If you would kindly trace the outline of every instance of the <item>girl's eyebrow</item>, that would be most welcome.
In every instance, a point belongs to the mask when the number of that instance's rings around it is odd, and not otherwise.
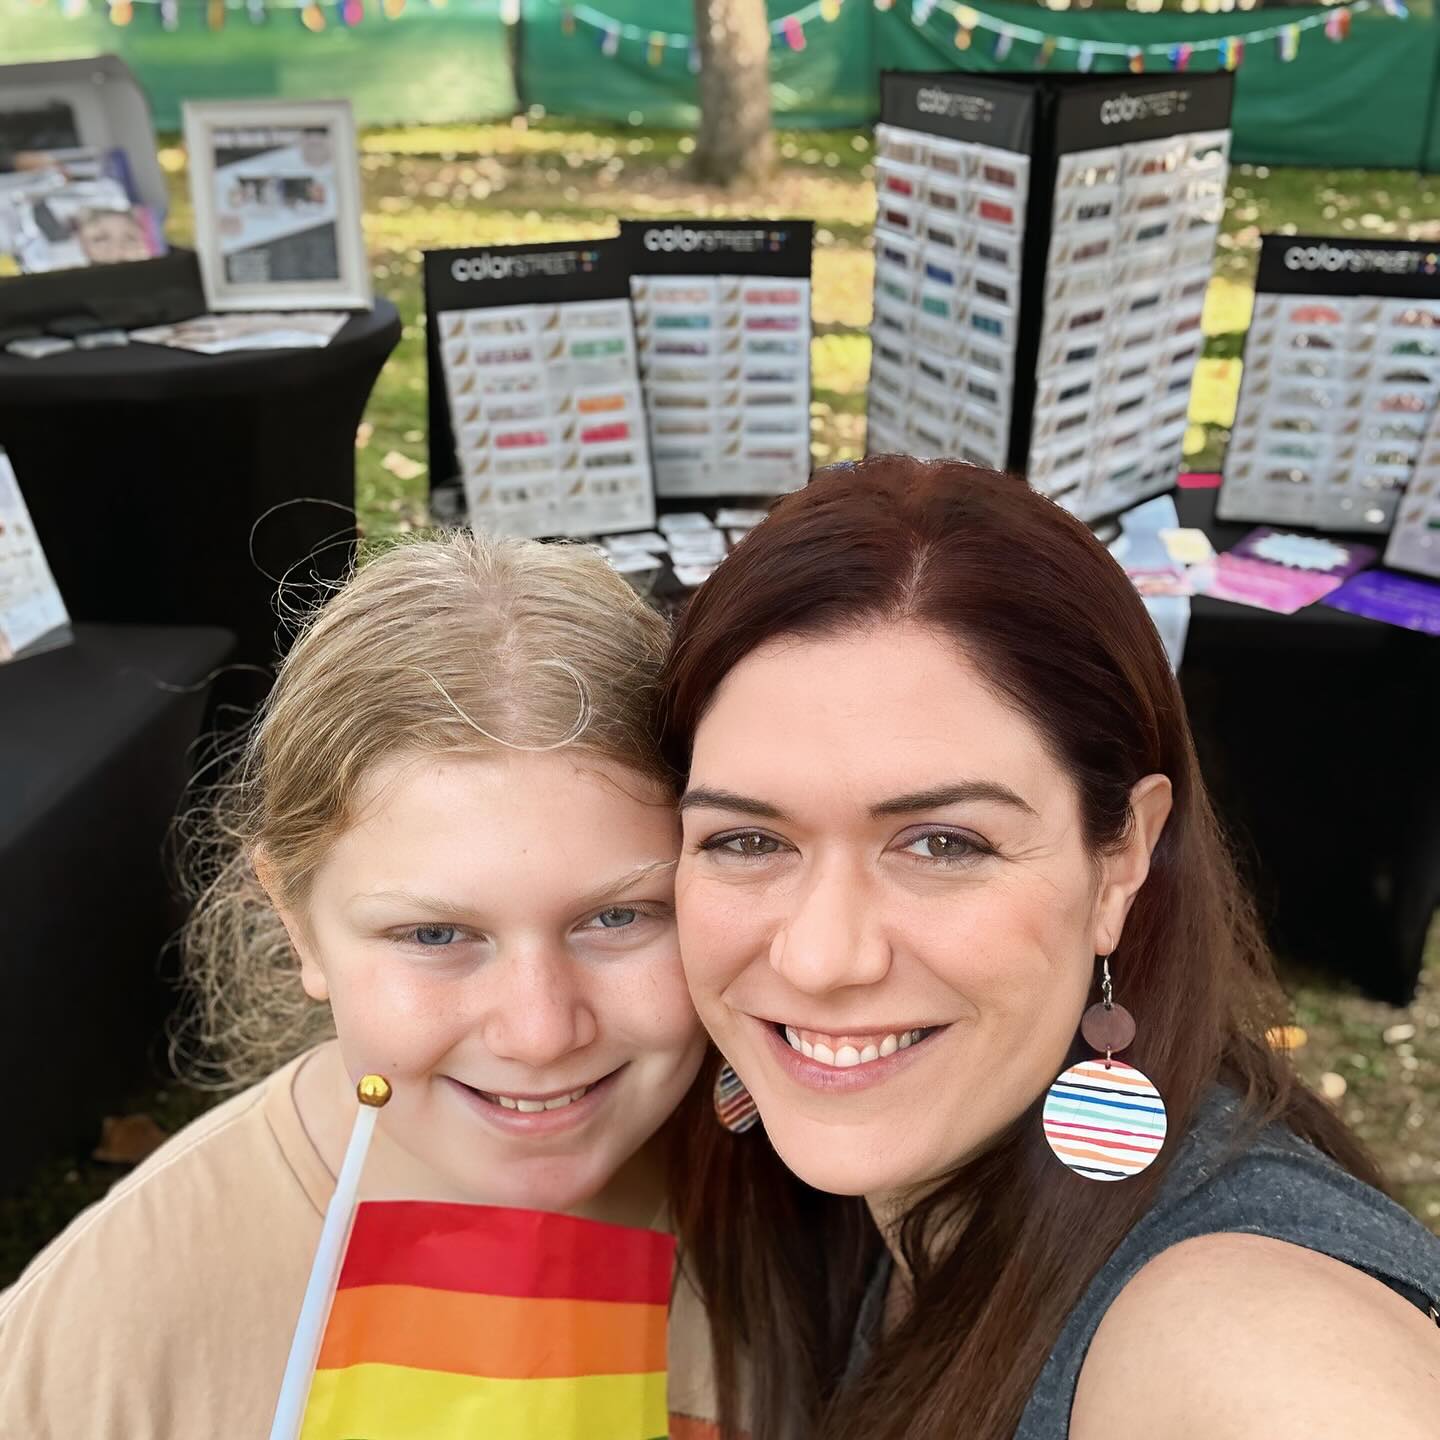
[[[644,862],[577,901],[576,910],[600,909],[627,895],[637,887],[663,875],[673,874],[678,862],[671,859]]]
[[[577,900],[574,908],[578,910],[601,908],[628,894],[636,887],[676,869],[676,861],[667,859],[643,862]],[[398,904],[432,916],[460,916],[469,913],[471,907],[460,901],[421,894],[403,889],[387,889],[362,894],[355,897],[356,902],[381,902]]]

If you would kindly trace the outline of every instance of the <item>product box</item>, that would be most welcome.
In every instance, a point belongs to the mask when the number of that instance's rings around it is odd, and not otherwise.
[[[535,537],[580,536],[646,529],[655,522],[654,484],[624,246],[615,240],[434,251],[425,254],[430,414],[430,469],[436,483],[462,480],[471,524],[495,534]]]
[[[1220,74],[1108,77],[886,73],[882,78],[882,118],[876,134],[877,203],[874,356],[867,411],[887,445],[1025,472],[1034,484],[1089,521],[1172,486],[1181,467],[1186,402],[1200,348],[1200,317],[1224,200],[1234,76]],[[959,366],[954,382],[965,406],[949,435],[938,433],[933,390],[937,362]]]

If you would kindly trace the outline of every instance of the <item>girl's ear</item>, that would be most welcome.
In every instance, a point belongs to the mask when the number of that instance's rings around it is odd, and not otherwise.
[[[250,859],[257,880],[284,926],[291,945],[299,961],[302,987],[312,1000],[328,1001],[328,985],[318,954],[301,916],[279,898],[282,893],[273,863],[263,847],[257,847]]]

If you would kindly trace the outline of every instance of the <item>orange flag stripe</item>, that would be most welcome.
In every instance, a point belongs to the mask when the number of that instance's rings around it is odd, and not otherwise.
[[[667,1308],[646,1303],[498,1296],[403,1285],[374,1285],[337,1290],[316,1369],[336,1369],[359,1364],[382,1364],[501,1379],[566,1378],[588,1375],[639,1374],[666,1370]]]

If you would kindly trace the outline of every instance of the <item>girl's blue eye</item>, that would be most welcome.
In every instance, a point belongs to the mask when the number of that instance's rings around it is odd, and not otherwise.
[[[442,947],[453,943],[457,935],[457,927],[441,925],[420,925],[412,932],[415,942],[421,946],[434,947]]]
[[[623,928],[634,923],[638,913],[634,908],[614,907],[609,909],[599,912],[596,918],[602,928]]]

